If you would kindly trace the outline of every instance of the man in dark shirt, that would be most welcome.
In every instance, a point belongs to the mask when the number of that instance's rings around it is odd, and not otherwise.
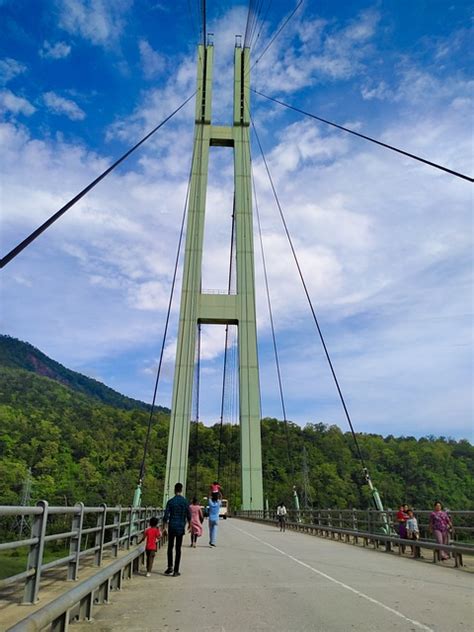
[[[166,507],[163,522],[164,531],[168,533],[168,546],[167,550],[168,564],[165,574],[176,576],[180,575],[179,569],[181,556],[181,549],[183,537],[185,533],[186,522],[190,525],[191,515],[187,499],[182,496],[183,485],[177,482],[174,489],[176,495],[168,501]],[[176,546],[174,568],[173,565],[173,547]]]

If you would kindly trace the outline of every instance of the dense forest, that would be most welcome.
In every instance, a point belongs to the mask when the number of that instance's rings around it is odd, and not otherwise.
[[[88,504],[130,504],[138,475],[149,416],[146,405],[136,408],[105,404],[92,394],[86,394],[71,384],[66,385],[27,368],[19,368],[11,363],[0,367],[0,504],[18,504],[29,467],[32,480],[31,503],[43,497],[53,504],[72,504],[80,500]],[[304,428],[292,423],[286,424],[275,419],[263,419],[262,424],[263,461],[265,494],[272,506],[282,499],[290,503],[293,484],[313,507],[368,507],[369,497],[351,435],[337,427],[323,424],[307,424]],[[466,440],[456,441],[443,438],[386,437],[360,433],[357,438],[375,484],[379,490],[386,507],[395,507],[401,500],[419,508],[431,507],[437,498],[453,509],[474,509],[474,447]],[[234,506],[239,504],[239,427],[227,425],[207,427],[200,423],[191,428],[188,495],[205,496],[210,482],[217,477],[219,452],[221,456],[220,482]],[[143,489],[144,504],[161,504],[170,411],[160,408],[154,417]]]

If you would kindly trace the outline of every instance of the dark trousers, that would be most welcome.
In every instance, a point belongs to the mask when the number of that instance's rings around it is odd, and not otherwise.
[[[173,569],[176,573],[179,571],[180,562],[181,558],[181,550],[184,534],[178,534],[170,530],[168,536],[168,546],[167,550],[168,566],[169,569]],[[174,546],[176,546],[174,568],[173,565],[173,550]]]

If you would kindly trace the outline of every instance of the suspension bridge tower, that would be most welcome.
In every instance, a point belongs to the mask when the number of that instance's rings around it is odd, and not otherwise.
[[[164,496],[165,502],[172,495],[175,482],[186,484],[195,364],[197,331],[200,324],[238,325],[239,401],[242,509],[263,509],[260,391],[257,353],[251,172],[249,133],[250,114],[249,110],[250,96],[249,91],[250,49],[236,45],[234,53],[234,97],[232,126],[213,126],[211,120],[213,45],[199,45],[198,50],[198,63],[194,143],[188,211],[184,268],[168,448]],[[236,289],[234,294],[203,294],[201,285],[204,229],[209,152],[213,146],[227,147],[233,151],[234,163],[234,206]]]

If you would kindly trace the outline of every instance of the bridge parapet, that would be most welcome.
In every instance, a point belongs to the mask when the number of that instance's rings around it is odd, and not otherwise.
[[[395,512],[372,510],[340,510],[328,509],[326,510],[289,510],[286,521],[286,527],[301,532],[353,544],[372,545],[377,549],[383,547],[385,551],[391,552],[393,546],[398,547],[399,555],[408,547],[413,547],[415,552],[424,548],[433,552],[433,562],[440,562],[440,546],[431,539],[428,530],[429,510],[417,511],[420,527],[420,539],[416,541],[399,537],[394,527],[395,521]],[[474,558],[474,511],[454,511],[450,514],[456,526],[451,543],[442,547],[454,560],[454,567],[463,567],[463,555],[468,555]],[[233,515],[240,518],[263,523],[277,523],[276,511],[236,511]]]
[[[74,581],[79,580],[80,568],[86,562],[98,567],[102,566],[106,553],[113,558],[117,558],[120,550],[128,550],[137,540],[138,536],[153,515],[161,522],[163,514],[162,508],[148,507],[135,508],[117,506],[109,507],[105,504],[95,507],[89,507],[79,503],[72,507],[49,506],[48,501],[40,501],[35,507],[17,506],[0,506],[0,556],[6,562],[10,551],[19,556],[9,560],[10,564],[27,566],[24,570],[0,578],[0,591],[9,586],[24,583],[22,604],[33,604],[37,602],[42,578],[47,571],[58,568],[65,568],[65,580]],[[14,539],[18,534],[8,523],[17,522],[20,516],[22,525],[20,539]],[[20,553],[26,549],[27,553],[26,562]],[[29,531],[30,537],[21,537],[24,531]]]

